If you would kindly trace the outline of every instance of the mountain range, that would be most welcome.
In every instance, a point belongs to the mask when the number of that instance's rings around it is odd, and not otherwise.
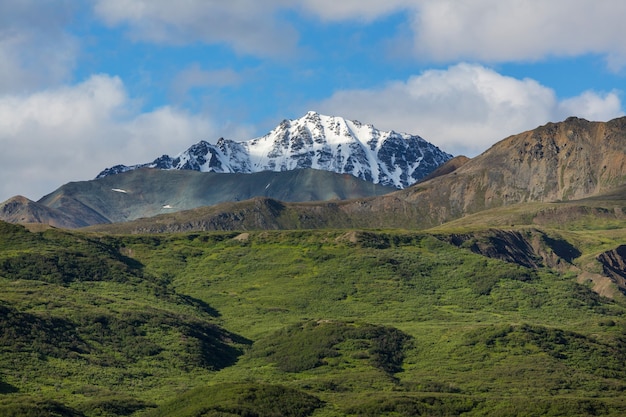
[[[99,224],[126,222],[123,226],[109,226],[128,230],[161,231],[168,230],[351,227],[427,228],[436,226],[481,211],[525,203],[551,203],[579,201],[612,193],[611,200],[623,198],[622,185],[626,185],[626,117],[604,122],[592,122],[578,118],[552,123],[503,139],[475,158],[451,157],[444,153],[430,154],[421,150],[420,168],[428,161],[419,181],[402,189],[405,183],[393,181],[415,177],[414,163],[404,153],[403,160],[390,157],[400,149],[413,149],[407,143],[420,144],[434,153],[437,149],[418,137],[378,131],[371,126],[310,112],[304,118],[284,122],[268,135],[236,146],[247,151],[238,153],[241,167],[248,169],[272,166],[281,171],[266,170],[249,174],[198,172],[217,166],[233,168],[223,156],[234,152],[218,153],[212,145],[201,142],[175,158],[163,157],[156,161],[171,161],[165,166],[155,163],[105,170],[94,180],[67,184],[35,203],[22,198],[14,198],[0,204],[0,219],[13,222],[41,222],[63,227],[80,227]],[[287,169],[302,164],[302,155],[309,155],[319,169],[319,150],[331,144],[337,145],[332,161],[344,161],[338,168],[352,167],[352,174],[369,172],[368,178],[379,181],[364,181],[352,175],[312,169]],[[380,161],[399,161],[401,169],[382,168],[348,161],[373,161],[373,153],[366,154],[363,145],[364,135],[354,135],[369,131],[370,150],[375,149]],[[345,158],[338,158],[350,147],[361,150]],[[236,143],[222,140],[223,149],[232,150]],[[297,154],[293,149],[302,149],[303,143],[314,147]],[[159,214],[158,223],[146,219]],[[381,183],[392,183],[395,187],[382,188]],[[250,150],[259,157],[252,163]],[[380,176],[401,171],[402,175]]]
[[[127,230],[159,231],[203,229],[258,229],[267,226],[287,229],[337,227],[357,227],[430,228],[486,210],[511,207],[520,204],[546,203],[556,212],[562,212],[567,206],[570,213],[587,213],[582,209],[571,209],[572,205],[590,206],[592,196],[596,201],[609,200],[608,206],[603,209],[618,217],[623,215],[618,203],[626,197],[622,186],[626,184],[626,118],[620,118],[607,122],[592,122],[577,118],[570,118],[562,122],[552,123],[506,138],[475,158],[458,157],[450,160],[435,171],[425,180],[407,188],[377,197],[344,201],[311,203],[286,203],[260,199],[199,208],[189,212],[160,216],[157,222],[142,220],[112,227]],[[535,215],[529,215],[525,222],[532,222]]]

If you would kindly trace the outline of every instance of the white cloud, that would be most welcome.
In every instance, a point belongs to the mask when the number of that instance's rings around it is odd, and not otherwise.
[[[228,43],[238,52],[264,56],[283,56],[294,51],[297,43],[297,31],[287,22],[282,22],[273,16],[280,6],[290,5],[288,0],[271,0],[266,1],[248,0],[213,1],[197,0],[188,0],[184,2],[177,2],[169,0],[95,0],[95,13],[110,26],[126,26],[132,38],[165,44],[188,43],[198,41],[210,43]]]
[[[120,163],[130,164],[147,162],[164,153],[175,154],[201,139],[214,140],[225,130],[237,134],[232,127],[214,124],[208,117],[192,114],[167,106],[148,112],[142,112],[128,95],[120,78],[103,75],[96,75],[79,84],[51,89],[31,94],[0,96],[0,176],[3,180],[0,184],[0,202],[16,194],[21,194],[33,199],[37,199],[68,181],[85,180],[91,179],[103,168]]]
[[[622,41],[626,36],[626,27],[623,23],[623,17],[626,13],[626,3],[620,0],[550,0],[509,0],[504,2],[500,0],[416,0],[418,6],[413,23],[416,53],[435,60],[448,61],[463,59],[498,61],[536,60],[551,56],[573,56],[590,53],[626,55],[626,47]]]
[[[323,0],[303,0],[303,6],[324,20],[333,21],[360,19],[370,21],[395,12],[405,11],[410,20],[414,35],[413,46],[415,55],[423,61],[453,62],[461,60],[495,62],[537,60],[555,56],[567,57],[593,53],[604,55],[610,68],[617,70],[626,66],[626,27],[623,23],[623,18],[626,14],[626,3],[622,0],[459,0],[392,0],[384,2],[373,0],[349,0],[345,1]]]
[[[325,21],[339,22],[349,20],[359,20],[367,23],[392,13],[405,12],[413,32],[413,54],[422,61],[456,62],[460,60],[494,62],[538,60],[556,56],[565,57],[589,54],[604,55],[610,68],[617,71],[626,64],[626,25],[622,23],[626,10],[626,3],[622,0],[389,0],[299,0],[240,0],[220,1],[188,0],[184,2],[173,2],[169,0],[95,0],[94,12],[108,25],[126,27],[133,38],[161,43],[187,43],[197,41],[228,44],[239,52],[262,56],[284,56],[294,52],[298,41],[298,31],[280,14],[286,10],[297,10],[305,17],[316,16]]]
[[[74,10],[74,2],[63,0],[56,1],[48,0],[24,0],[16,1],[0,2],[0,93],[18,93],[36,90],[43,87],[67,80],[74,66],[78,52],[78,43],[74,38],[65,32],[64,28]]]
[[[467,64],[458,64],[446,70],[430,70],[401,82],[393,82],[379,89],[340,91],[316,106],[320,112],[340,115],[374,124],[379,128],[400,130],[414,134],[418,134],[450,153],[474,156],[506,136],[534,128],[551,120],[558,121],[568,116],[575,116],[605,120],[623,115],[619,96],[614,92],[604,95],[589,91],[580,96],[558,102],[553,90],[530,79],[521,80],[505,76],[483,66]]]
[[[622,115],[622,103],[618,92],[612,92],[604,94],[599,94],[592,91],[587,91],[576,97],[566,99],[559,103],[557,113],[564,117],[571,115],[575,115],[590,120],[605,120]]]

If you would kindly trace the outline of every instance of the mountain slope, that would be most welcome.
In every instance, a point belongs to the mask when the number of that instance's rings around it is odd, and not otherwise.
[[[373,183],[401,188],[405,188],[421,179],[452,157],[418,136],[378,130],[373,126],[337,117],[321,115],[310,111],[300,119],[285,120],[265,136],[244,142],[237,142],[221,139],[214,145],[202,140],[174,158],[164,155],[150,163],[131,166],[119,165],[106,169],[99,174],[99,178],[143,167],[228,173],[248,173],[266,171],[284,171],[307,168],[350,174]]]
[[[231,201],[246,200],[256,196],[269,197],[286,201],[338,200],[380,195],[390,192],[393,188],[370,183],[346,174],[341,175],[330,172],[309,169],[280,172],[267,171],[253,174],[224,174],[176,170],[140,169],[95,180],[67,184],[39,200],[38,205],[61,212],[68,218],[74,219],[74,225],[65,223],[64,227],[80,227],[93,224],[120,222],[167,213]]]

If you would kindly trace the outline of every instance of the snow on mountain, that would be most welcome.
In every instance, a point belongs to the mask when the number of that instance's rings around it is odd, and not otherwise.
[[[378,184],[404,188],[420,180],[452,157],[418,136],[390,131],[381,131],[369,124],[346,120],[340,117],[320,115],[309,111],[304,117],[294,120],[285,120],[265,136],[242,142],[237,142],[220,138],[215,145],[201,141],[175,157],[164,155],[149,163],[131,166],[119,165],[106,169],[99,174],[98,178],[144,167],[164,169],[182,169],[206,172],[237,173],[248,173],[264,171],[284,171],[307,168],[352,174],[356,177]]]

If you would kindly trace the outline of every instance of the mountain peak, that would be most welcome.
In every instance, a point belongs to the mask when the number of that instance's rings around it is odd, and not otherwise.
[[[206,172],[247,173],[266,171],[285,171],[309,168],[351,175],[378,184],[404,188],[420,180],[452,157],[419,136],[379,130],[370,124],[365,125],[358,121],[351,121],[338,116],[327,116],[309,110],[303,117],[291,120],[286,119],[265,135],[243,142],[237,142],[221,138],[213,145],[205,141],[198,142],[174,158],[165,155],[150,163],[131,166],[118,165],[100,172],[99,178],[143,167],[166,169],[186,169]]]
[[[73,218],[65,212],[51,208],[22,196],[17,195],[1,203],[0,204],[0,220],[11,223],[19,223],[23,224],[36,223],[41,223],[48,224],[55,227],[68,228],[85,227],[87,223]]]
[[[315,111],[309,110],[304,117],[311,118],[319,117],[319,113],[318,113]]]

